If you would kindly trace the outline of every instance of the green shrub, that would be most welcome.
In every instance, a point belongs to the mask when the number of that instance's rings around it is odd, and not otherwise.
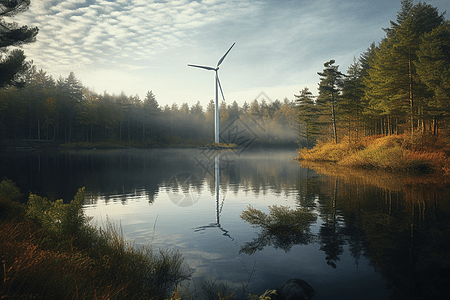
[[[25,217],[25,209],[23,204],[19,203],[23,195],[20,193],[20,189],[15,186],[14,182],[6,178],[0,182],[0,219],[15,219],[20,220]]]
[[[82,229],[86,226],[88,221],[82,209],[82,205],[84,198],[84,188],[78,189],[78,191],[73,200],[68,204],[64,204],[62,199],[54,201],[50,201],[48,198],[30,194],[27,206],[27,215],[31,218],[38,221],[42,227],[51,233],[59,236],[78,235]]]
[[[6,198],[12,201],[16,201],[19,202],[22,198],[23,194],[21,193],[19,188],[16,187],[14,182],[13,181],[6,178],[0,182],[0,198]]]

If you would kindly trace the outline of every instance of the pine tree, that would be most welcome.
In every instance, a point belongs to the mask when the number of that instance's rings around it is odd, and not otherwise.
[[[148,91],[145,97],[142,105],[144,117],[143,115],[143,122],[142,126],[143,132],[143,141],[147,140],[146,128],[146,124],[150,124],[150,138],[155,140],[156,134],[156,127],[159,122],[161,110],[155,96],[152,91]]]
[[[321,72],[316,73],[321,76],[319,84],[319,95],[317,99],[318,103],[324,105],[329,105],[331,108],[331,119],[333,130],[333,137],[336,144],[338,141],[337,134],[337,130],[336,109],[335,111],[336,104],[340,97],[343,81],[345,75],[338,71],[339,66],[334,65],[335,60],[330,60],[324,64],[325,69]]]
[[[240,109],[238,103],[234,100],[232,104],[230,105],[228,105],[227,109],[228,111],[230,120],[233,120],[240,115],[239,114]]]
[[[306,87],[302,90],[301,90],[299,95],[293,95],[297,98],[295,100],[297,104],[298,110],[298,118],[300,123],[304,125],[304,134],[301,129],[299,132],[300,136],[306,138],[306,144],[308,148],[309,143],[318,132],[318,127],[317,123],[318,117],[318,110],[316,106],[314,101],[314,97],[308,87]]]
[[[417,53],[418,59],[415,63],[420,80],[432,91],[433,96],[427,104],[429,112],[433,119],[433,132],[437,134],[438,124],[438,119],[450,115],[450,22],[446,22],[429,33],[426,33],[422,38],[422,42]]]
[[[242,114],[248,113],[250,110],[250,106],[245,100],[242,106]]]
[[[144,103],[143,104],[145,108],[152,112],[155,112],[159,110],[160,108],[155,96],[152,91],[148,91],[144,99]]]
[[[375,57],[371,60],[370,67],[367,74],[363,80],[367,104],[365,111],[366,116],[370,116],[376,120],[375,134],[380,134],[386,131],[383,125],[386,118],[389,124],[392,118],[404,118],[407,114],[408,110],[407,95],[407,75],[407,70],[404,69],[405,64],[400,64],[396,57],[392,55],[393,43],[385,39],[377,50]]]
[[[25,61],[25,56],[23,50],[17,49],[11,51],[7,50],[7,47],[14,46],[19,46],[26,43],[34,42],[38,33],[38,27],[30,28],[26,26],[19,27],[17,23],[6,23],[3,19],[3,17],[11,17],[27,10],[30,4],[30,0],[0,0],[0,87],[10,86],[23,87],[25,83],[24,77],[26,72],[32,64]]]
[[[251,114],[252,115],[256,117],[261,117],[261,112],[260,105],[257,99],[255,99],[252,103],[249,111]]]
[[[439,14],[437,9],[427,4],[419,3],[411,7],[411,1],[402,1],[402,8],[397,17],[397,22],[391,22],[391,28],[386,30],[388,36],[382,42],[369,72],[370,80],[365,82],[367,86],[367,94],[371,106],[383,115],[402,114],[408,119],[411,133],[414,132],[415,116],[422,120],[422,130],[426,98],[429,96],[429,91],[418,77],[415,65],[417,58],[417,52],[421,43],[421,37],[426,33],[441,25],[444,19],[442,14]]]
[[[353,120],[356,124],[356,136],[358,137],[359,118],[362,112],[364,93],[361,72],[362,70],[360,62],[358,62],[355,57],[353,63],[349,66],[347,71],[347,75],[343,82],[342,96],[338,108],[341,113],[345,115],[348,121],[348,137],[350,142],[351,136],[351,123]]]
[[[396,21],[398,22],[390,21],[391,27],[392,28],[383,28],[383,29],[387,34],[388,37],[394,36],[395,32],[396,28],[397,28],[407,19],[410,14],[411,11],[414,6],[413,0],[402,0],[401,3],[401,8],[399,12],[397,14]]]
[[[366,135],[367,128],[373,120],[377,118],[373,110],[369,104],[369,100],[366,94],[367,90],[367,83],[370,82],[370,76],[369,71],[371,67],[376,56],[377,51],[379,51],[379,46],[378,48],[373,41],[370,46],[366,51],[362,53],[359,59],[360,67],[360,71],[362,90],[364,94],[361,100],[362,111],[361,112],[361,121],[363,122],[364,136]]]

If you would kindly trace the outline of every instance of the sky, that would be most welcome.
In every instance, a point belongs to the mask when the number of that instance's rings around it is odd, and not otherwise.
[[[400,0],[261,0],[257,1],[231,0],[178,0],[174,1],[130,0],[32,0],[29,10],[8,20],[24,25],[40,27],[37,42],[23,46],[27,59],[31,59],[36,67],[45,71],[56,79],[74,73],[84,86],[98,93],[137,95],[143,100],[148,91],[152,91],[161,106],[186,103],[192,105],[199,101],[205,107],[215,96],[214,72],[186,66],[192,64],[215,67],[218,61],[232,45],[236,43],[220,66],[219,76],[227,104],[231,104],[235,99],[240,105],[264,98],[268,102],[287,98],[291,100],[306,86],[315,94],[319,80],[318,72],[322,71],[324,62],[334,59],[342,72],[374,42],[378,43],[385,34],[382,28],[388,27],[400,9]],[[437,8],[439,12],[450,11],[450,0],[430,0],[425,2]]]

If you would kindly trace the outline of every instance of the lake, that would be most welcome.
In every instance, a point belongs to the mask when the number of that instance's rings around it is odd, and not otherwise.
[[[125,149],[121,150],[87,150],[56,152],[2,153],[0,161],[0,176],[14,180],[24,193],[31,192],[54,199],[71,200],[79,187],[86,187],[85,212],[101,225],[108,219],[121,226],[125,237],[137,245],[151,244],[154,249],[171,248],[180,252],[193,272],[193,282],[188,287],[212,278],[218,283],[225,283],[238,293],[244,288],[246,292],[261,294],[267,289],[274,289],[290,278],[300,278],[309,283],[316,291],[314,299],[439,299],[446,294],[450,276],[450,210],[449,187],[445,181],[430,177],[405,177],[393,174],[329,169],[325,166],[303,166],[293,159],[298,155],[295,150],[268,149],[218,152],[192,149]]]

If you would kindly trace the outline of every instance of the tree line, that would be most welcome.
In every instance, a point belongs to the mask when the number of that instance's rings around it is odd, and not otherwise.
[[[43,70],[37,70],[31,61],[27,61],[22,49],[8,49],[34,42],[39,29],[5,22],[2,17],[10,17],[25,11],[30,7],[30,0],[0,0],[0,139],[13,139],[50,140],[62,143],[88,142],[92,143],[106,141],[113,142],[124,142],[130,145],[147,146],[180,145],[193,145],[205,141],[212,141],[214,127],[213,123],[215,106],[212,99],[204,109],[199,101],[190,107],[187,103],[159,106],[154,93],[150,90],[142,101],[139,96],[111,95],[106,92],[98,94],[83,86],[72,71],[66,78],[60,76],[56,81]],[[282,102],[278,100],[268,103],[265,99],[255,100],[250,104],[246,102],[240,107],[236,101],[230,104],[222,102],[219,108],[221,128],[230,127],[237,119],[241,120],[239,129],[236,122],[228,136],[236,136],[246,131],[264,142],[277,144],[281,141],[296,142],[297,138],[298,121],[296,117],[297,112],[294,102],[286,99]],[[248,136],[240,140],[249,140]]]
[[[119,95],[111,95],[106,92],[99,94],[83,86],[72,71],[66,78],[60,77],[55,80],[43,70],[38,70],[32,65],[23,76],[24,87],[20,88],[10,86],[0,89],[0,137],[4,139],[22,139],[51,140],[63,143],[111,141],[136,142],[143,146],[160,146],[166,144],[174,145],[184,140],[213,140],[215,103],[212,99],[205,108],[198,102],[190,107],[189,103],[166,105],[161,107],[152,91],[147,92],[143,101],[137,96],[127,96],[123,92]],[[278,143],[281,136],[290,138],[293,142],[297,137],[298,122],[296,118],[297,110],[294,101],[289,100],[268,102],[264,99],[260,100],[256,99],[249,103],[245,102],[241,106],[235,101],[229,104],[222,100],[219,107],[220,120],[222,128],[237,118],[248,118],[245,125],[252,126],[257,121],[264,130],[257,136],[267,142]]]
[[[445,20],[444,13],[439,13],[437,8],[425,3],[414,4],[412,0],[403,0],[395,21],[390,21],[390,27],[382,29],[387,33],[378,45],[374,43],[349,66],[346,74],[341,73],[334,59],[325,63],[323,71],[317,73],[320,77],[317,97],[306,87],[295,97],[298,105],[299,119],[302,125],[301,136],[307,139],[308,143],[323,137],[331,137],[335,143],[344,136],[350,140],[370,135],[385,135],[407,133],[412,135],[416,133],[431,134],[445,133],[449,126],[450,100],[450,22]]]

